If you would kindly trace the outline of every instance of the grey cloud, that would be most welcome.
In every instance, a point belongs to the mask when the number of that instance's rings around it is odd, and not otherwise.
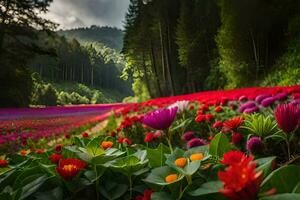
[[[94,25],[98,25],[102,26],[104,25],[115,26],[121,28],[123,24],[124,18],[129,4],[129,0],[55,0],[50,7],[49,12],[44,16],[60,24],[60,28],[70,28],[86,26]]]

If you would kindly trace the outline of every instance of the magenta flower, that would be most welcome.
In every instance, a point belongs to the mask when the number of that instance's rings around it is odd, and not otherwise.
[[[277,99],[273,97],[267,97],[269,98],[264,98],[266,99],[262,100],[261,104],[263,107],[267,107],[274,103]]]
[[[240,106],[239,111],[239,112],[243,113],[244,111],[245,110],[251,108],[256,107],[256,106],[255,102],[251,101],[249,101],[245,103]]]
[[[259,104],[266,98],[270,97],[271,96],[267,95],[261,94],[263,95],[258,95],[255,99],[255,101],[259,103]]]
[[[280,129],[282,129],[285,133],[289,133],[295,130],[298,124],[300,117],[300,107],[299,105],[291,104],[281,104],[277,106],[274,112],[275,116],[275,118]]]
[[[247,141],[246,148],[251,154],[258,154],[262,152],[263,148],[263,144],[260,137],[253,137],[251,138]]]
[[[175,119],[177,113],[178,107],[175,107],[171,108],[165,108],[156,110],[145,114],[141,121],[144,124],[154,129],[160,130],[164,130],[170,127],[173,122]]]
[[[206,141],[202,140],[204,139],[196,138],[194,138],[190,140],[187,144],[187,148],[189,149],[194,147],[206,145]]]
[[[187,142],[194,138],[195,138],[194,132],[190,131],[183,134],[185,135],[181,136],[183,137],[181,138]]]
[[[280,93],[274,96],[277,100],[282,100],[280,101],[287,99],[288,95],[285,93]]]
[[[245,109],[243,113],[247,114],[256,113],[254,112],[259,112],[259,108],[257,106],[253,106],[255,107]]]

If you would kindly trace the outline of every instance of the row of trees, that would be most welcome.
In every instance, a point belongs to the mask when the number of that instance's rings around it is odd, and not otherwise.
[[[129,9],[126,16],[124,46],[123,51],[126,57],[127,65],[123,74],[125,78],[131,73],[136,82],[145,85],[151,97],[172,95],[199,91],[209,89],[232,88],[250,86],[260,84],[266,75],[276,68],[276,63],[288,48],[288,44],[300,36],[300,25],[300,2],[295,0],[280,1],[276,0],[160,0],[131,0]]]
[[[75,39],[69,40],[64,37],[59,36],[55,34],[42,33],[39,39],[40,45],[48,46],[49,49],[53,49],[55,53],[55,56],[47,55],[40,55],[35,57],[29,65],[31,70],[38,72],[42,79],[49,80],[53,82],[60,82],[65,81],[81,83],[93,87],[111,90],[123,91],[123,94],[130,94],[130,85],[124,82],[120,77],[121,72],[124,65],[123,57],[114,50],[107,47],[101,43],[87,43],[83,46]]]

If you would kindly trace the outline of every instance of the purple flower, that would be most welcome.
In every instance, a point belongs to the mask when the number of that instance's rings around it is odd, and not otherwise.
[[[274,112],[275,116],[275,118],[280,129],[282,129],[285,133],[289,133],[295,130],[298,124],[300,117],[300,107],[299,105],[291,104],[281,104],[277,106]]]
[[[187,148],[189,149],[194,147],[206,145],[206,142],[202,139],[198,138],[194,138],[190,140],[187,144]]]
[[[274,98],[276,98],[278,100],[284,100],[289,96],[285,93],[280,93],[274,96]]]
[[[276,98],[272,97],[267,97],[269,98],[265,98],[261,103],[261,104],[263,107],[267,107],[274,103],[276,100]]]
[[[239,112],[243,113],[244,111],[245,110],[249,108],[256,107],[256,106],[255,102],[251,101],[249,101],[245,103],[240,106],[239,111]]]
[[[160,130],[164,130],[170,127],[173,122],[175,119],[177,113],[178,107],[174,107],[172,108],[165,108],[156,110],[148,113],[142,118],[141,122],[146,125],[154,129]]]
[[[263,95],[258,95],[255,99],[255,101],[259,103],[259,104],[266,98],[270,97],[271,96],[267,95],[261,94]]]
[[[182,139],[186,141],[187,142],[194,138],[195,138],[194,132],[188,131],[190,132],[186,132],[182,137]]]
[[[260,137],[253,137],[251,138],[247,141],[246,148],[251,154],[258,154],[262,152],[263,148],[263,144]]]
[[[243,113],[248,114],[254,113],[259,111],[259,109],[256,105],[255,107],[245,109]]]

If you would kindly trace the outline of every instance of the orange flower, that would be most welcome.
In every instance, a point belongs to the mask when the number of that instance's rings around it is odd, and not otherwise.
[[[182,157],[183,158],[179,158],[175,160],[175,164],[177,167],[184,168],[187,162],[187,159]]]
[[[61,159],[59,163],[59,165],[56,169],[57,173],[59,173],[64,179],[69,180],[76,176],[80,171],[82,169],[86,167],[87,165],[84,161],[77,159],[73,158],[69,158],[67,159]]]
[[[165,179],[166,184],[167,183],[171,183],[176,181],[178,179],[178,175],[176,174],[172,174],[168,175]]]
[[[193,154],[190,156],[190,160],[193,161],[195,161],[202,160],[204,157],[203,153],[196,153],[198,154]]]
[[[29,150],[21,150],[20,153],[20,155],[25,156],[29,153]]]
[[[104,141],[101,143],[101,147],[106,150],[107,149],[112,147],[113,146],[113,142],[109,141]]]

